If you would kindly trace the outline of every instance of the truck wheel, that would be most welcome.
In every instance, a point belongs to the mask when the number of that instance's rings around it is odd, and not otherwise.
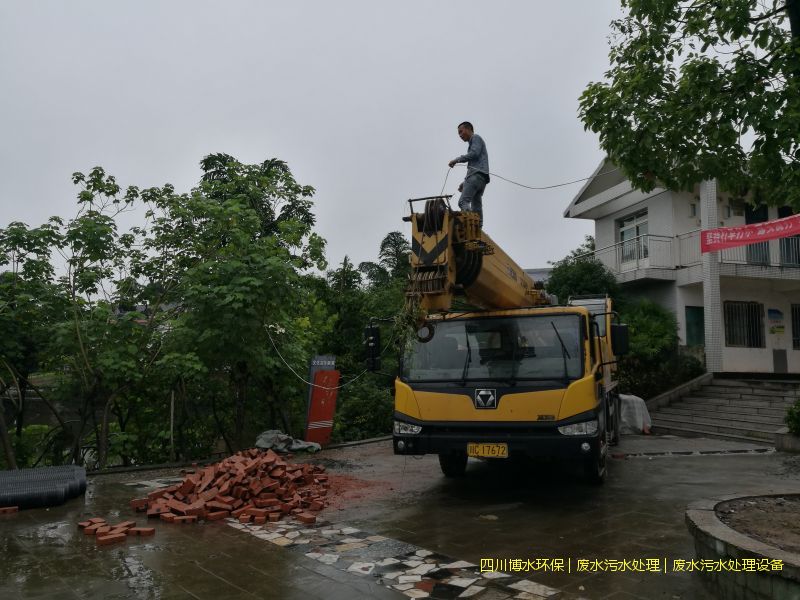
[[[615,446],[619,444],[621,431],[621,400],[618,394],[614,393],[612,396],[613,416],[611,434],[610,445]]]
[[[439,454],[439,463],[443,474],[447,477],[451,478],[462,477],[465,472],[467,464],[467,455],[463,452],[455,453]]]
[[[594,485],[602,485],[605,480],[607,471],[606,466],[606,456],[600,451],[587,458],[584,464],[584,471],[587,481]]]

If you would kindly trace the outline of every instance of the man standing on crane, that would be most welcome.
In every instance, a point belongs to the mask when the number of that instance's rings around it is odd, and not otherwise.
[[[463,183],[459,185],[458,191],[462,192],[458,204],[461,211],[470,211],[479,213],[481,226],[483,222],[482,205],[482,198],[486,185],[490,182],[489,172],[488,155],[485,143],[481,137],[474,133],[473,125],[467,120],[458,125],[458,135],[463,141],[468,142],[468,149],[467,153],[448,162],[451,169],[457,163],[467,162],[467,174]]]

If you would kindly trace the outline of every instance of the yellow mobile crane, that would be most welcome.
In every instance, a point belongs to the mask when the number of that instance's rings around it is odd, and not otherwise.
[[[613,377],[615,356],[628,351],[627,326],[612,323],[614,315],[609,297],[572,298],[565,306],[554,305],[551,298],[481,228],[477,213],[452,211],[448,195],[410,200],[412,232],[411,277],[406,296],[423,316],[417,337],[404,352],[400,373],[395,382],[394,453],[405,455],[437,454],[445,477],[462,476],[469,456],[502,459],[515,455],[580,459],[590,480],[600,484],[605,478],[608,446],[619,439],[619,399]],[[367,328],[367,348],[374,366],[377,355],[377,328]],[[424,212],[414,212],[415,202],[424,202]],[[470,307],[454,306],[466,302]]]

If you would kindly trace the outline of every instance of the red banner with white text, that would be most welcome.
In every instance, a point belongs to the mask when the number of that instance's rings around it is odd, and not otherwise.
[[[800,234],[800,214],[775,220],[735,227],[725,227],[701,231],[701,252],[704,253],[742,246],[751,244]]]

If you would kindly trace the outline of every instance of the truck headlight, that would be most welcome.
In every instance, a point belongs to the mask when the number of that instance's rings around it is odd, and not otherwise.
[[[596,419],[591,420],[558,427],[559,432],[564,435],[593,435],[597,433],[598,429],[598,420]]]
[[[395,420],[393,428],[394,434],[401,435],[415,435],[420,433],[423,427],[405,422]]]

